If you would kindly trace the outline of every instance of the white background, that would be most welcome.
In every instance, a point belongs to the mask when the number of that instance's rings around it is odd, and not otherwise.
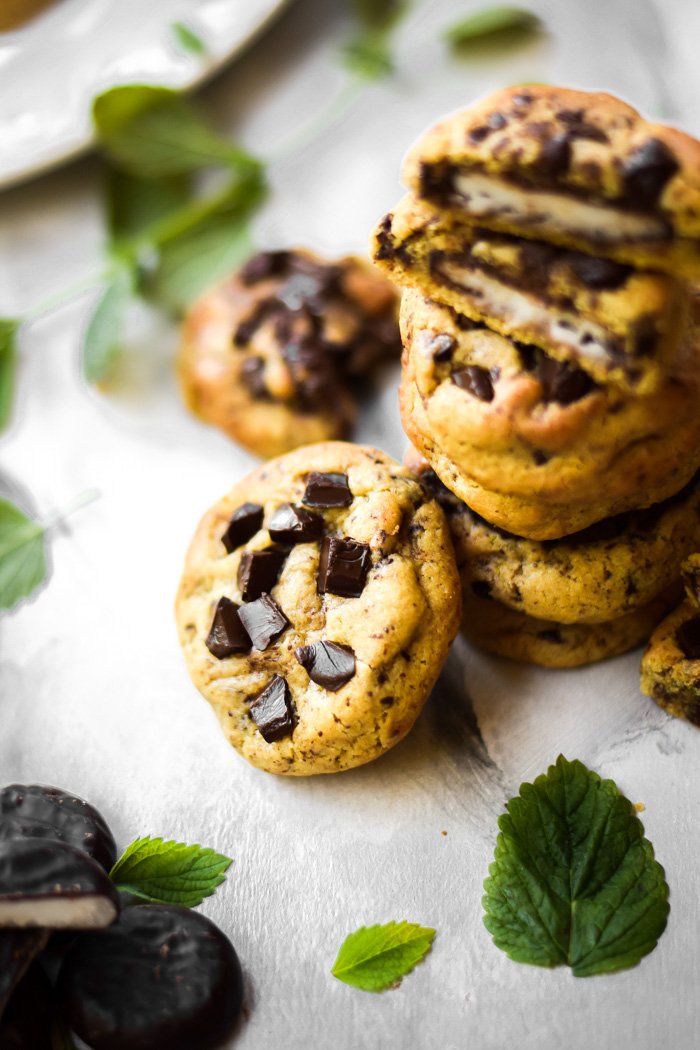
[[[253,459],[184,413],[170,369],[177,335],[169,326],[136,316],[120,387],[105,396],[85,386],[79,372],[79,345],[92,297],[87,295],[43,317],[23,330],[17,412],[0,446],[3,481],[43,514],[93,486],[103,494],[53,535],[51,581],[36,599],[0,622],[0,781],[47,781],[84,795],[103,810],[121,846],[147,832],[210,845],[235,858],[227,883],[202,908],[228,932],[246,969],[248,1016],[233,1042],[243,1050],[461,1049],[640,1050],[699,1046],[699,730],[668,718],[638,691],[639,652],[576,672],[546,672],[483,657],[461,642],[414,732],[396,750],[369,767],[332,777],[290,781],[257,772],[230,750],[207,706],[188,681],[175,636],[171,609],[186,544],[202,512],[253,465]],[[700,132],[699,6],[696,0],[533,0],[549,32],[526,47],[455,60],[440,41],[439,30],[470,7],[466,0],[420,0],[396,36],[397,72],[393,78],[371,87],[319,138],[271,166],[272,197],[254,224],[259,246],[307,245],[332,254],[365,248],[371,225],[399,198],[399,160],[416,135],[439,116],[504,83],[533,80],[616,91],[647,113]],[[658,947],[636,970],[589,980],[512,963],[493,946],[481,922],[481,885],[494,849],[497,814],[520,783],[542,772],[561,750],[613,778],[630,798],[646,806],[642,818],[671,886],[671,919]],[[256,47],[200,95],[213,120],[261,156],[271,156],[343,86],[337,51],[347,29],[343,3],[297,0]],[[0,196],[0,314],[20,314],[58,288],[99,268],[103,238],[97,162],[89,159]],[[344,936],[359,925],[402,918],[438,928],[433,952],[398,990],[374,997],[333,980],[328,971]],[[400,457],[406,445],[399,426],[394,373],[364,413],[357,436]]]

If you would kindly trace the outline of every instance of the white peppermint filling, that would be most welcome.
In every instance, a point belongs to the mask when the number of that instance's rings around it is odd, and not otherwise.
[[[534,333],[551,344],[564,346],[575,353],[577,357],[593,362],[609,365],[611,357],[605,345],[609,335],[602,326],[590,321],[582,322],[576,314],[545,305],[540,301],[478,270],[461,266],[455,261],[444,259],[435,265],[435,276],[443,277],[464,290],[467,298],[472,298],[477,310],[507,323],[511,332],[522,329],[523,333]]]
[[[571,235],[582,236],[600,243],[610,243],[666,239],[667,233],[665,225],[660,218],[630,213],[617,209],[612,205],[601,205],[561,193],[518,187],[490,175],[478,172],[454,174],[453,190],[464,202],[464,212],[473,217],[498,217],[511,218],[534,229],[564,232]]]
[[[86,895],[71,897],[60,897],[30,898],[0,901],[0,927],[41,927],[49,929],[67,928],[72,929],[104,928],[112,923],[116,917],[116,909],[113,901],[105,897]]]

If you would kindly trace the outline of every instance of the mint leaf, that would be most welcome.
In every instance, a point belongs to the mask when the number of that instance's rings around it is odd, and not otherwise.
[[[206,54],[207,49],[201,38],[190,28],[183,21],[175,21],[171,26],[172,31],[177,41],[183,50],[196,56],[201,56]]]
[[[391,34],[410,6],[405,0],[354,0],[354,14],[362,27],[342,49],[343,62],[347,69],[363,80],[375,80],[392,73],[394,66],[391,51]]]
[[[494,6],[477,11],[460,20],[444,31],[444,38],[455,48],[489,37],[494,37],[500,34],[528,34],[540,27],[541,23],[538,17],[526,9],[512,6]]]
[[[0,318],[0,429],[4,428],[9,421],[13,401],[17,335],[20,324],[18,320]]]
[[[146,836],[131,843],[111,870],[110,877],[118,889],[148,901],[192,907],[199,905],[206,896],[210,896],[225,879],[224,873],[232,863],[231,859],[210,849]]]
[[[44,540],[45,529],[42,524],[29,518],[17,507],[8,500],[0,499],[0,609],[10,609],[22,598],[30,596],[42,582],[46,575]]]
[[[236,168],[249,165],[252,160],[246,153],[210,130],[187,99],[177,92],[166,88],[146,85],[128,85],[113,88],[97,96],[93,103],[93,121],[100,145],[116,166],[132,174],[146,178],[168,177],[195,171],[213,164],[222,164]]]
[[[110,167],[106,179],[106,204],[108,224],[113,244],[117,251],[127,249],[141,242],[149,243],[152,239],[154,227],[189,202],[191,194],[190,178],[187,174],[155,179],[144,179]]]
[[[251,246],[249,220],[264,198],[266,191],[262,173],[258,171],[241,180],[237,180],[218,197],[199,206],[199,211],[191,221],[183,222],[181,232],[175,232],[174,224],[161,241],[158,267],[146,289],[147,293],[158,302],[176,312],[184,310],[201,292],[234,269],[250,254]]]
[[[89,382],[98,382],[106,379],[113,368],[120,351],[124,320],[124,315],[132,294],[134,282],[133,274],[128,266],[124,265],[118,268],[111,280],[104,289],[91,316],[86,329],[83,342],[83,367],[85,376]]]
[[[341,947],[331,971],[334,976],[345,983],[366,991],[379,992],[399,984],[402,978],[418,964],[430,949],[436,930],[403,921],[360,928],[346,938]]]
[[[496,945],[513,960],[548,967],[569,964],[575,976],[587,976],[632,967],[654,948],[666,925],[668,913],[668,885],[633,807],[611,780],[603,780],[578,761],[570,762],[560,755],[555,765],[531,784],[525,783],[499,819],[500,832],[483,899],[484,922]]]

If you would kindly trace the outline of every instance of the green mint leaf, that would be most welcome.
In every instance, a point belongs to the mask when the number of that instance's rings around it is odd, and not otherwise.
[[[406,12],[408,8],[407,0],[354,0],[353,6],[356,17],[364,26],[375,29],[384,29],[394,26]]]
[[[205,897],[210,896],[225,879],[224,874],[232,862],[230,858],[198,845],[189,845],[147,836],[136,840],[130,844],[111,870],[110,877],[118,889],[148,901],[194,907],[200,904]]]
[[[525,783],[499,819],[500,832],[483,899],[484,922],[496,945],[515,961],[544,966],[569,965],[576,976],[586,976],[633,967],[654,948],[666,925],[668,913],[668,885],[633,807],[611,780],[603,780],[578,761],[570,762],[560,755],[555,765],[531,784]]]
[[[183,222],[180,232],[173,228],[161,231],[159,264],[146,290],[150,297],[177,313],[182,312],[207,288],[237,267],[250,253],[252,245],[249,228],[249,220],[264,198],[266,191],[262,173],[258,171],[241,180],[237,180],[217,197],[201,205],[191,221]]]
[[[15,369],[16,363],[17,335],[20,323],[17,319],[0,319],[0,429],[4,428],[9,421],[13,402]]]
[[[0,499],[0,609],[11,609],[20,599],[30,596],[43,581],[46,575],[44,527],[40,522],[30,519],[17,507],[8,500]]]
[[[201,38],[189,27],[183,21],[177,21],[171,24],[172,31],[178,43],[183,50],[196,56],[201,56],[206,54],[207,50],[206,46]]]
[[[89,382],[96,383],[108,378],[120,353],[125,313],[133,292],[134,278],[132,270],[128,266],[124,265],[119,267],[103,291],[88,322],[84,337],[82,358],[84,374]]]
[[[360,928],[346,938],[341,947],[331,971],[336,978],[347,984],[365,991],[379,992],[398,985],[403,977],[411,971],[424,957],[431,947],[436,930],[403,921]]]
[[[151,242],[154,228],[189,203],[191,196],[191,180],[187,174],[155,179],[144,179],[110,167],[107,172],[106,183],[106,206],[108,223],[113,245],[117,251],[129,248],[136,244]]]
[[[512,6],[494,6],[476,11],[457,22],[445,30],[444,35],[449,44],[456,48],[502,34],[528,34],[540,27],[541,23],[538,17],[526,9]]]
[[[118,167],[132,174],[146,178],[162,178],[192,172],[214,164],[222,164],[235,168],[249,166],[252,160],[245,152],[220,137],[210,130],[187,99],[177,92],[166,88],[144,85],[128,85],[113,88],[97,96],[93,103],[93,120],[99,143],[112,162]]]
[[[379,79],[392,73],[394,68],[393,62],[386,34],[369,32],[357,36],[345,45],[342,52],[343,62],[346,68],[361,79],[370,81]]]

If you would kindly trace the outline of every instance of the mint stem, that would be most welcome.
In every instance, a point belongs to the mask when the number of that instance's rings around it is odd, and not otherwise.
[[[50,512],[42,519],[41,523],[45,531],[51,530],[57,524],[62,522],[73,513],[93,502],[100,497],[101,493],[99,489],[94,488],[83,491],[61,508]]]

